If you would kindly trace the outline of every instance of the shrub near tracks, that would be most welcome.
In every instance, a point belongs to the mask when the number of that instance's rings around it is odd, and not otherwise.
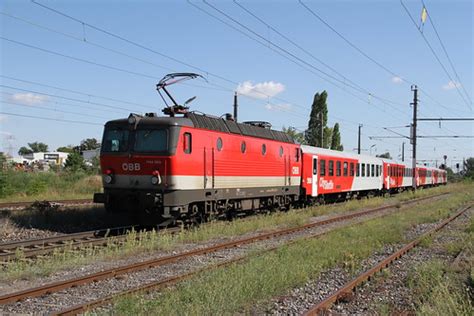
[[[243,264],[237,264],[225,269],[216,270],[182,283],[174,289],[166,290],[152,299],[134,296],[118,300],[114,311],[120,314],[152,313],[165,314],[179,314],[185,311],[191,314],[230,314],[249,309],[255,303],[283,293],[289,289],[304,284],[308,279],[315,278],[323,271],[335,266],[340,265],[350,268],[353,273],[358,269],[361,261],[385,245],[403,241],[405,231],[417,224],[436,221],[447,217],[451,210],[457,209],[463,202],[474,200],[474,191],[464,185],[462,190],[443,200],[426,202],[422,205],[412,207],[408,210],[347,228],[338,229],[318,239],[300,241],[292,245],[285,246],[275,252],[253,257]]]
[[[61,173],[51,172],[29,172],[9,170],[0,174],[0,202],[13,202],[37,200],[59,200],[81,198],[91,198],[93,193],[102,191],[100,176],[87,174],[82,172],[65,172]]]

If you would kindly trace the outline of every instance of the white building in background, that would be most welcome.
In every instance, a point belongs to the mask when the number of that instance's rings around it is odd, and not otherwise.
[[[93,158],[98,157],[99,157],[100,153],[100,148],[96,148],[98,149],[90,150],[85,150],[81,152],[81,154],[85,161],[92,161]]]
[[[21,158],[23,161],[27,161],[27,163],[39,162],[51,164],[53,163],[57,165],[64,165],[65,162],[69,154],[70,153],[60,152],[40,152],[36,153],[33,153],[22,156]]]

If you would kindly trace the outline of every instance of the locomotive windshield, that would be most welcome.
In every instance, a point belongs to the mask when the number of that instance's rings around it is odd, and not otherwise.
[[[168,147],[168,134],[167,130],[163,129],[146,129],[142,130],[136,130],[135,133],[134,152],[162,152],[167,151]]]
[[[129,135],[129,130],[120,128],[111,128],[105,130],[103,141],[102,152],[124,152],[128,151]]]

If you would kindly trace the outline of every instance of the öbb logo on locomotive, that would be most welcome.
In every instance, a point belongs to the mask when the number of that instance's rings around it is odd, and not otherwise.
[[[122,170],[127,171],[139,171],[141,170],[141,166],[140,163],[123,163],[122,166]]]

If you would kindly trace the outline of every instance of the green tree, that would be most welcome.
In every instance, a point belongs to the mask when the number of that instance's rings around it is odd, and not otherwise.
[[[384,153],[379,155],[376,155],[376,157],[389,159],[393,159],[392,158],[389,152]]]
[[[48,145],[44,143],[40,142],[35,142],[31,143],[28,143],[29,148],[35,153],[40,152],[47,152],[48,150]]]
[[[24,146],[23,146],[18,150],[18,154],[21,156],[27,155],[32,153],[34,152],[30,149]]]
[[[93,138],[89,138],[82,140],[80,144],[80,149],[81,151],[88,150],[93,150],[99,148],[100,148],[100,144],[97,139]]]
[[[298,132],[295,128],[290,126],[287,128],[286,129],[283,125],[282,131],[284,132],[294,139],[297,143],[302,144],[306,144],[304,133]]]
[[[72,145],[70,145],[66,146],[58,147],[56,151],[59,152],[71,153],[74,152],[74,149]]]
[[[84,160],[80,153],[74,152],[73,152],[68,155],[64,165],[65,169],[76,172],[77,171],[86,169],[86,167],[84,163]]]
[[[322,147],[327,148],[327,144],[321,143],[321,125],[322,123],[323,133],[327,132],[323,129],[326,127],[327,123],[328,110],[327,109],[327,92],[323,91],[322,93],[316,93],[314,97],[309,121],[308,126],[305,137],[306,143],[312,146]],[[322,140],[325,142],[325,139]]]
[[[339,124],[337,123],[335,123],[334,127],[332,130],[331,140],[331,144],[330,148],[334,150],[343,151],[343,146],[341,143],[341,137],[339,129]]]
[[[474,179],[474,157],[470,157],[472,158],[469,158],[464,161],[464,165],[465,177],[467,177],[473,179]]]

